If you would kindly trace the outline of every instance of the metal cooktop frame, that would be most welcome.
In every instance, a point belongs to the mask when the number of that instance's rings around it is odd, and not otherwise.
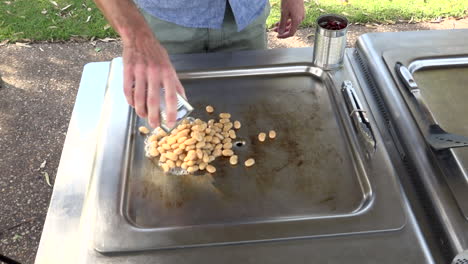
[[[178,228],[140,228],[131,224],[125,217],[123,196],[127,166],[128,153],[127,149],[131,139],[129,135],[135,129],[130,126],[134,117],[121,91],[122,75],[122,61],[118,59],[112,62],[101,126],[102,131],[98,140],[97,159],[94,174],[97,179],[97,213],[94,246],[97,251],[104,253],[217,245],[233,244],[314,237],[322,237],[370,233],[399,230],[405,226],[406,218],[402,208],[399,188],[395,181],[395,171],[392,166],[384,145],[378,143],[376,151],[371,157],[366,157],[359,145],[350,120],[347,117],[346,107],[341,92],[341,85],[332,83],[321,70],[306,64],[298,65],[275,65],[245,69],[232,69],[185,73],[180,75],[181,79],[195,79],[258,75],[287,75],[294,74],[309,75],[319,81],[325,82],[327,88],[332,93],[348,136],[354,147],[356,165],[362,167],[371,181],[370,186],[376,190],[365,205],[359,210],[349,214],[282,221],[256,222],[240,225],[215,225]],[[350,74],[350,80],[358,87],[356,79]],[[382,142],[378,132],[375,141]],[[115,142],[126,142],[125,144],[115,144]],[[358,89],[357,93],[362,96]]]

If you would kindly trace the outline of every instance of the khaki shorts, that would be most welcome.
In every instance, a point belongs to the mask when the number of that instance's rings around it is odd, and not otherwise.
[[[263,49],[267,48],[266,20],[270,11],[270,6],[267,0],[267,4],[260,16],[240,32],[237,32],[237,26],[231,8],[227,6],[222,28],[220,29],[194,28],[185,27],[158,19],[142,10],[141,11],[149,25],[158,39],[167,50],[169,54],[197,53],[242,50]]]

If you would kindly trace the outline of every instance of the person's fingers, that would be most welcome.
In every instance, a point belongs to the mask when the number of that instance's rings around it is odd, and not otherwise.
[[[123,87],[124,91],[124,94],[129,105],[130,105],[134,108],[134,91],[133,93],[135,83],[134,72],[133,67],[129,65],[124,65],[124,83]]]
[[[147,96],[147,83],[146,74],[144,74],[144,70],[140,68],[137,67],[135,70],[135,83],[134,96],[135,110],[138,116],[145,118],[147,117],[146,96]]]
[[[278,32],[279,34],[283,34],[285,31],[286,27],[289,17],[289,13],[286,13],[282,11],[281,16],[278,27]]]
[[[148,120],[151,127],[155,128],[159,126],[160,122],[159,118],[160,98],[161,81],[157,74],[151,72],[148,76],[148,83],[147,100]]]
[[[166,122],[168,127],[171,128],[175,125],[176,119],[177,100],[176,91],[176,83],[174,79],[174,76],[168,76],[163,79],[163,86],[165,90],[166,112]]]
[[[292,36],[294,36],[297,30],[299,25],[302,21],[303,20],[299,17],[293,17],[293,19],[291,21],[291,26],[289,31],[289,35]]]
[[[272,29],[274,32],[278,32],[279,28],[279,22],[278,22],[274,25],[276,26]],[[291,26],[291,22],[289,19],[286,25],[286,31],[288,31],[288,28],[292,27]]]

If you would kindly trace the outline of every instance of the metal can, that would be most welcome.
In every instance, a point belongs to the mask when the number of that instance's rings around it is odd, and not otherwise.
[[[164,99],[165,97],[165,90],[163,87],[160,91],[160,126],[165,132],[169,133],[183,120],[187,118],[194,109],[188,102],[185,98],[178,94],[177,95],[176,121],[175,125],[171,128],[167,126],[166,103]]]
[[[324,70],[334,70],[342,66],[346,44],[346,35],[348,27],[348,20],[343,16],[332,14],[326,14],[328,15],[323,15],[318,18],[316,24],[316,30],[314,48],[313,61],[314,65],[323,69]]]

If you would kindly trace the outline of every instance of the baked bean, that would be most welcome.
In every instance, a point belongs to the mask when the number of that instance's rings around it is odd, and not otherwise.
[[[272,139],[276,138],[276,131],[272,130],[270,130],[269,133],[269,138]]]
[[[206,168],[208,164],[204,162],[202,162],[201,164],[200,162],[199,169],[200,170],[205,170],[205,168]]]
[[[231,156],[235,153],[230,149],[225,149],[222,151],[222,155],[225,156]]]
[[[234,130],[229,130],[229,136],[231,139],[235,139],[236,138],[236,134]]]
[[[238,156],[236,155],[234,155],[230,157],[229,161],[231,165],[236,165],[238,162]]]
[[[258,139],[260,142],[264,142],[266,138],[266,134],[263,132],[261,132],[260,134],[259,132]]]
[[[206,112],[211,113],[215,112],[214,111],[214,107],[210,105],[206,106]]]
[[[240,121],[236,121],[238,120],[234,121],[234,124],[233,125],[235,129],[240,129],[241,128],[241,124]]]
[[[162,168],[164,172],[168,172],[170,168],[169,168],[168,164],[165,164],[165,163],[161,165],[161,169]]]
[[[209,173],[213,173],[216,172],[216,168],[212,165],[211,164],[207,165],[206,169]]]
[[[203,151],[201,149],[197,149],[196,151],[196,155],[199,160],[203,159]]]
[[[229,119],[231,116],[231,114],[227,113],[220,113],[219,116],[221,119]]]
[[[151,135],[148,139],[149,142],[157,142],[158,140],[158,136],[153,134],[154,135]]]
[[[145,134],[145,135],[149,133],[150,131],[147,127],[143,126],[140,126],[138,130],[139,130],[140,133]]]
[[[245,165],[246,167],[250,167],[254,165],[255,164],[255,160],[252,158],[249,159],[245,161]]]

